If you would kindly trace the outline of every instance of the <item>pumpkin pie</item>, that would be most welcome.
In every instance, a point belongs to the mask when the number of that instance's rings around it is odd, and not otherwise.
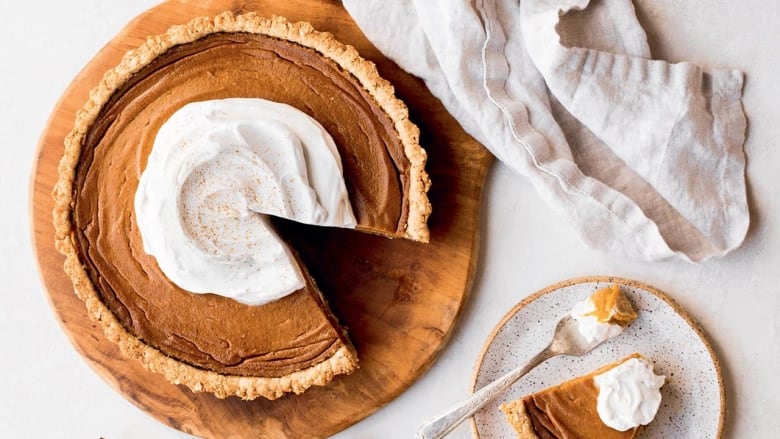
[[[663,384],[665,377],[653,374],[651,363],[640,354],[636,353],[586,375],[578,377],[528,396],[502,404],[499,408],[520,439],[626,439],[639,437],[642,427],[653,420],[660,404],[661,396],[659,389]]]
[[[134,209],[133,199],[159,129],[177,110],[192,102],[239,98],[262,99],[292,106],[314,118],[332,136],[343,166],[343,177],[358,231],[424,242],[430,239],[426,221],[431,209],[426,195],[430,182],[425,170],[426,152],[419,146],[419,129],[409,120],[407,107],[394,94],[393,87],[379,75],[374,65],[360,57],[354,48],[338,42],[332,35],[314,30],[308,23],[292,23],[278,16],[270,19],[253,14],[236,16],[228,12],[212,18],[199,18],[148,39],[138,48],[127,53],[119,65],[106,73],[76,117],[73,130],[67,138],[54,192],[56,247],[66,256],[65,269],[92,319],[101,325],[107,338],[151,371],[163,374],[170,382],[223,397],[274,398],[330,382],[335,375],[351,373],[357,368],[357,353],[304,264],[291,249],[305,280],[305,286],[287,296],[262,305],[250,305],[215,294],[193,294],[170,280],[144,248]]]

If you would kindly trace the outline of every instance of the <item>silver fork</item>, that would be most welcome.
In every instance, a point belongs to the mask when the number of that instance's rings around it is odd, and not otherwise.
[[[441,438],[452,431],[457,426],[531,370],[543,362],[557,355],[565,355],[580,356],[590,351],[600,344],[603,340],[596,340],[589,342],[579,333],[576,321],[568,314],[557,323],[553,337],[550,343],[524,365],[515,369],[487,385],[462,402],[452,407],[448,411],[420,426],[415,437],[419,439],[436,439]]]

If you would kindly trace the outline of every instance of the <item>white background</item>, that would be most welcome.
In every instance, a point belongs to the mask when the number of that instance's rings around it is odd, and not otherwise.
[[[405,393],[378,412],[337,436],[341,438],[411,437],[417,424],[467,395],[475,360],[492,328],[513,305],[527,295],[547,285],[566,278],[596,274],[611,274],[645,281],[671,294],[701,322],[722,362],[728,398],[725,438],[776,438],[780,432],[780,274],[780,147],[780,3],[773,0],[712,1],[637,0],[640,19],[651,38],[654,57],[674,61],[688,60],[705,66],[724,65],[747,72],[744,103],[750,121],[746,148],[752,223],[744,246],[724,258],[697,265],[676,261],[653,263],[626,260],[595,252],[586,247],[563,221],[546,207],[526,183],[499,164],[495,165],[485,187],[481,259],[473,291],[451,341],[433,367]],[[188,437],[161,424],[129,403],[92,372],[61,331],[40,283],[30,243],[28,184],[39,135],[56,101],[80,68],[133,17],[158,2],[151,0],[78,0],[29,2],[2,0],[0,4],[0,134],[3,156],[0,160],[0,389],[0,437],[93,438]],[[470,437],[469,427],[459,429],[455,437]]]

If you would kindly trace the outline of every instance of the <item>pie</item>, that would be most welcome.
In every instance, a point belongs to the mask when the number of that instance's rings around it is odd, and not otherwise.
[[[605,366],[589,374],[578,377],[528,396],[503,404],[499,407],[508,422],[516,432],[519,439],[618,439],[638,437],[643,426],[650,422],[657,412],[661,397],[659,390],[665,378],[654,374],[649,361],[639,354],[635,353],[618,361]],[[625,416],[633,421],[637,417],[633,410],[638,410],[643,418],[643,423],[609,427],[608,423],[625,423],[626,419],[603,419],[599,393],[610,391],[614,399],[603,402],[605,408],[630,411],[630,416]],[[635,378],[624,372],[619,368],[636,365],[644,373],[642,377],[630,383],[620,382],[620,385],[599,384],[599,377],[607,376],[611,373],[617,373],[624,378],[617,379]],[[630,390],[626,393],[620,393],[621,390]],[[608,391],[599,387],[609,387]]]
[[[313,385],[326,385],[335,375],[351,373],[357,366],[357,353],[303,263],[299,262],[306,286],[285,297],[260,306],[251,306],[214,294],[191,294],[169,280],[152,257],[144,252],[132,202],[158,129],[172,114],[190,102],[234,98],[259,98],[293,106],[317,120],[333,138],[343,165],[343,177],[359,231],[423,242],[430,238],[426,222],[431,210],[427,195],[430,182],[425,170],[426,153],[419,145],[419,129],[409,120],[407,106],[395,96],[393,88],[356,50],[337,41],[331,34],[316,31],[307,23],[292,23],[279,16],[269,19],[253,14],[235,16],[227,12],[212,18],[199,18],[148,39],[140,47],[127,53],[119,65],[106,73],[76,117],[74,128],[66,139],[59,179],[53,194],[55,201],[54,219],[57,249],[66,256],[65,269],[92,319],[101,325],[107,338],[149,370],[163,374],[168,381],[222,397],[235,395],[244,399],[277,398],[288,392],[300,393]]]

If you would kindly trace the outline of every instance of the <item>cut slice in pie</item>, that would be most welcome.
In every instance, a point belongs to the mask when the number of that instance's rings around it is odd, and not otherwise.
[[[664,377],[654,375],[650,362],[639,354],[633,355],[603,367],[591,373],[565,382],[520,399],[502,404],[500,408],[520,439],[618,439],[638,437],[643,426],[652,421],[660,405],[661,396],[658,389],[663,385]]]
[[[379,76],[373,64],[361,58],[353,48],[337,42],[331,34],[316,32],[308,23],[291,23],[282,18],[267,19],[253,14],[238,16],[226,13],[213,18],[200,18],[149,39],[139,48],[127,53],[120,65],[108,72],[77,115],[74,129],[67,138],[54,195],[56,205],[54,213],[57,249],[66,256],[65,268],[92,318],[101,324],[108,339],[151,371],[162,373],[169,381],[223,397],[235,395],[245,399],[276,398],[288,392],[300,393],[313,385],[324,385],[336,375],[352,372],[357,366],[357,354],[304,265],[298,261],[306,286],[285,297],[260,306],[251,306],[214,294],[192,294],[173,283],[144,249],[133,208],[133,198],[159,128],[177,111],[191,102],[237,98],[257,98],[290,105],[316,119],[334,139],[342,163],[344,180],[359,231],[426,242],[429,236],[426,221],[431,209],[426,195],[430,182],[424,169],[427,154],[418,144],[419,130],[409,120],[406,105],[394,96],[393,86]]]

